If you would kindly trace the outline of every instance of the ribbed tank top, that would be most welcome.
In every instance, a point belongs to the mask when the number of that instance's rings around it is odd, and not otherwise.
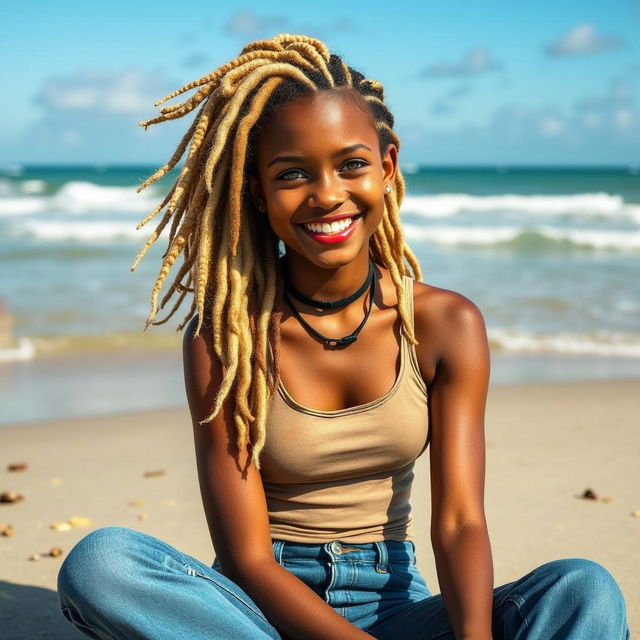
[[[272,394],[266,424],[266,441],[261,456],[261,471],[266,497],[272,538],[305,543],[320,543],[336,539],[355,543],[388,540],[414,540],[410,501],[414,461],[425,450],[428,440],[428,399],[426,386],[420,374],[415,348],[401,332],[399,373],[391,389],[381,397],[367,403],[339,410],[325,411],[302,406],[293,399],[280,381],[277,392]],[[413,279],[404,275],[409,315],[413,323]]]

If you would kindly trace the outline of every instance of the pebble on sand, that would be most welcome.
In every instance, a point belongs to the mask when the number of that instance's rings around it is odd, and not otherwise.
[[[13,491],[7,491],[0,493],[0,503],[13,503],[18,502],[24,500],[24,496]]]
[[[162,469],[158,469],[160,470],[156,470],[148,471],[144,472],[144,477],[147,478],[153,478],[160,477],[166,475],[166,470]]]
[[[67,531],[73,528],[78,528],[89,527],[93,525],[93,521],[89,518],[82,516],[72,516],[66,521],[55,522],[50,525],[50,528],[57,531]]]
[[[597,500],[598,498],[597,494],[596,493],[593,489],[587,488],[583,493],[581,497],[584,499],[593,500]]]
[[[50,557],[58,557],[64,554],[63,550],[59,546],[55,546],[50,549],[50,550],[48,554]]]
[[[14,535],[14,531],[12,525],[10,524],[0,524],[0,535],[4,537],[11,537]]]
[[[69,524],[73,527],[80,528],[93,526],[93,522],[90,518],[82,516],[73,516],[68,519]]]
[[[28,464],[25,462],[21,462],[17,463],[12,463],[8,464],[7,469],[10,472],[17,472],[26,471],[28,468]]]

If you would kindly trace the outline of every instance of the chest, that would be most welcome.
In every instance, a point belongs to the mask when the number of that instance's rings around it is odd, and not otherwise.
[[[379,313],[367,324],[355,343],[343,348],[327,348],[322,344],[309,338],[295,322],[284,323],[281,332],[280,361],[280,375],[282,384],[299,405],[323,411],[334,411],[366,404],[383,396],[392,388],[400,373],[402,357],[402,342],[397,314],[390,309],[388,313]]]

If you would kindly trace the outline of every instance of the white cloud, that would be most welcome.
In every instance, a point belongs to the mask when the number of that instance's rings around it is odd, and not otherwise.
[[[539,119],[538,126],[541,134],[546,137],[556,137],[564,132],[566,128],[566,125],[563,119],[553,114],[546,114]]]
[[[629,108],[625,107],[620,108],[616,109],[613,115],[613,119],[616,126],[620,129],[630,129],[633,125],[636,120],[636,117],[633,111]]]
[[[492,71],[502,68],[500,63],[495,60],[487,49],[483,47],[478,47],[468,52],[459,62],[439,61],[423,69],[420,75],[423,77],[441,77],[464,76],[475,75]]]
[[[499,162],[518,164],[529,162],[550,164],[577,163],[593,164],[610,163],[637,163],[640,146],[640,111],[634,97],[634,78],[627,74],[612,79],[599,94],[587,95],[569,105],[553,102],[540,106],[531,106],[525,103],[510,103],[499,106],[484,124],[461,123],[455,126],[451,120],[432,118],[426,122],[398,123],[398,131],[403,145],[405,161],[416,161],[442,163],[476,163]]]
[[[590,54],[621,46],[623,40],[617,36],[611,36],[605,37],[598,34],[595,26],[591,23],[579,23],[568,30],[565,34],[546,46],[547,55],[558,57],[573,56],[577,56]]]
[[[63,112],[72,112],[99,113],[129,115],[147,112],[153,109],[153,103],[170,91],[169,84],[164,77],[156,73],[144,72],[135,66],[121,71],[83,70],[65,77],[52,77],[46,80],[34,101],[47,109]]]
[[[191,121],[193,114],[144,130],[137,123],[155,116],[160,112],[153,103],[181,85],[171,80],[160,69],[144,70],[132,67],[118,70],[79,70],[65,76],[49,77],[42,84],[33,100],[41,109],[40,116],[28,124],[23,131],[16,131],[9,150],[4,150],[8,156],[19,162],[136,162],[156,161],[170,155]]]
[[[283,15],[270,15],[260,16],[250,9],[247,9],[238,11],[232,15],[225,25],[225,31],[230,34],[246,36],[250,36],[269,29],[276,29],[284,26],[287,22],[287,17]]]
[[[430,114],[437,116],[447,116],[456,112],[462,99],[466,97],[473,89],[469,83],[455,85],[451,87],[435,100],[430,109]]]

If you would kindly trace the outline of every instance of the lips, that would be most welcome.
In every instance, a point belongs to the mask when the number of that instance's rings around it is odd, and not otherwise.
[[[358,224],[362,214],[356,214],[350,217],[346,217],[330,222],[320,222],[302,223],[298,225],[311,237],[318,242],[325,244],[337,243],[345,241],[354,231]]]

